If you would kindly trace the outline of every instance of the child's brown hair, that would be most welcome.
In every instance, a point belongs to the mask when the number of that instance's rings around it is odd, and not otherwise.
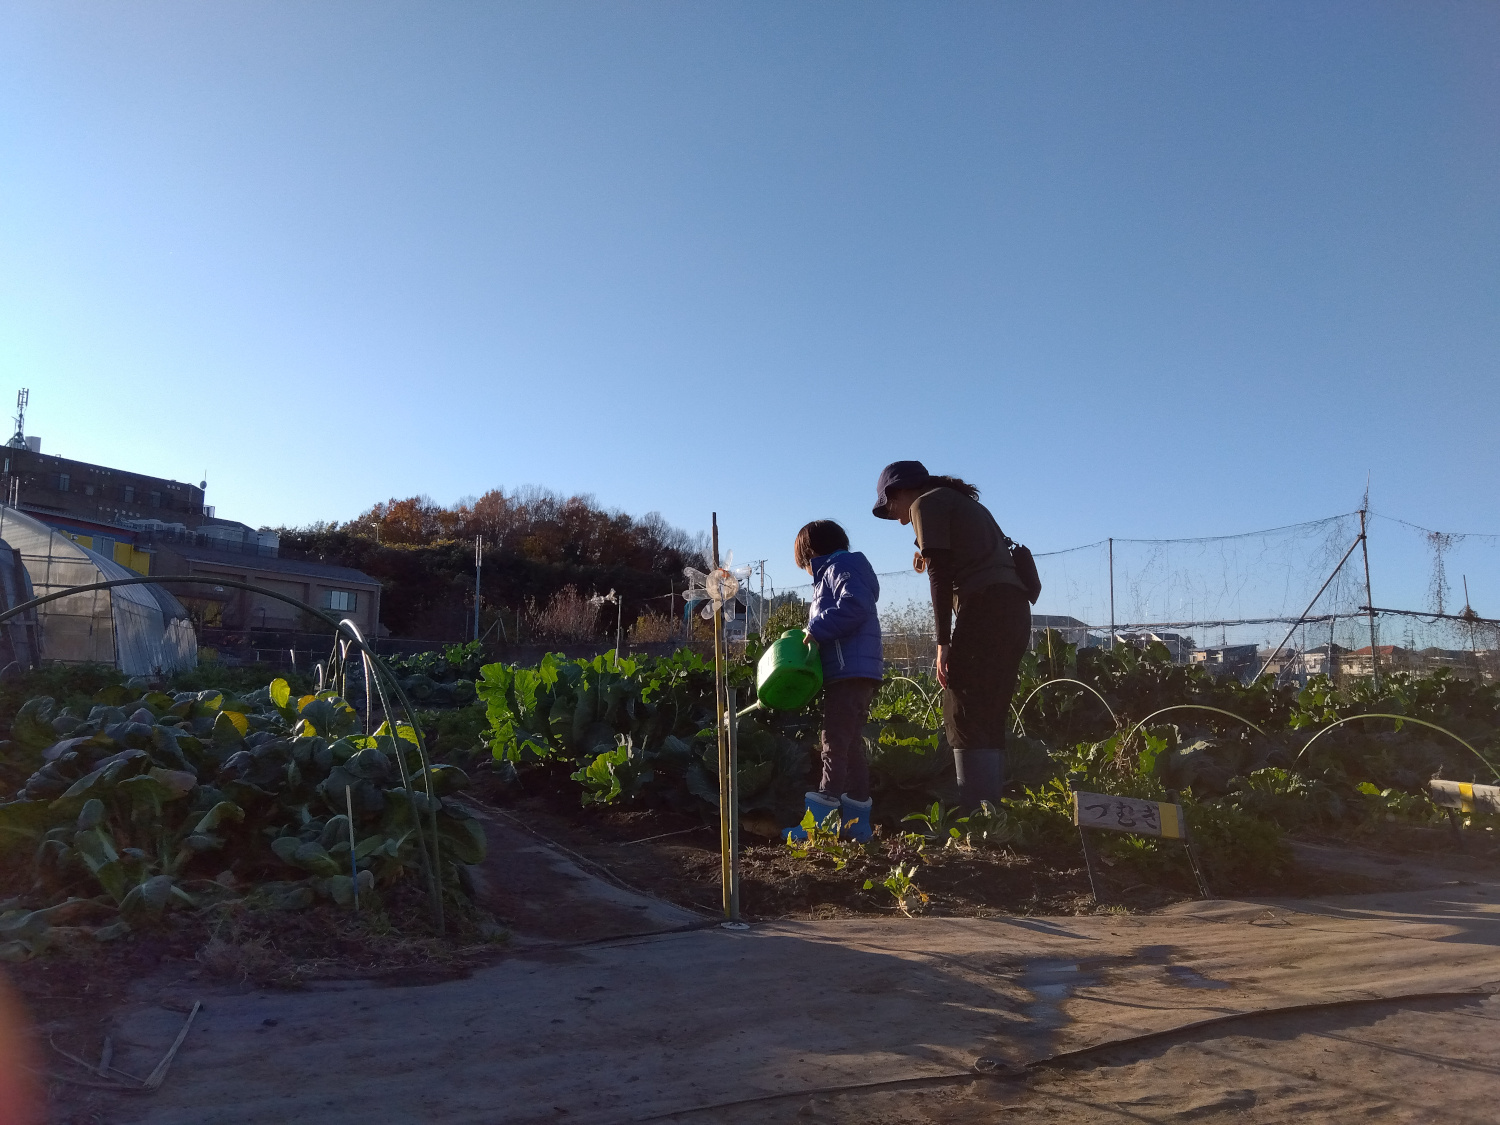
[[[802,527],[797,534],[794,545],[794,561],[799,568],[806,569],[811,559],[849,548],[849,539],[843,528],[833,520],[815,520]]]

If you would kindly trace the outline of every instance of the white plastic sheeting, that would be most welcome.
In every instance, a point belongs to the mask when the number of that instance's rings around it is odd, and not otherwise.
[[[43,660],[72,663],[95,662],[113,665],[128,675],[152,675],[197,667],[197,639],[183,609],[173,596],[159,587],[142,584],[73,594],[46,604],[38,609]],[[28,515],[0,505],[0,538],[19,552],[37,597],[72,587],[137,575]]]

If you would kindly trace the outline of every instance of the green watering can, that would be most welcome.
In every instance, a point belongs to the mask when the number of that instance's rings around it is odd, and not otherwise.
[[[790,629],[770,645],[759,659],[757,666],[757,703],[739,714],[762,707],[778,710],[796,710],[806,706],[816,695],[823,685],[823,670],[816,642],[810,640],[803,629]]]

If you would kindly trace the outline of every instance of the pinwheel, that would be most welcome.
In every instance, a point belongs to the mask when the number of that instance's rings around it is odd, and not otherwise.
[[[735,598],[741,583],[748,580],[752,570],[751,566],[732,567],[733,551],[726,552],[722,565],[707,573],[692,567],[683,568],[690,583],[689,589],[684,596],[688,602],[705,601],[700,614],[706,620],[711,620],[716,610],[722,609],[725,621],[733,621],[735,617]]]

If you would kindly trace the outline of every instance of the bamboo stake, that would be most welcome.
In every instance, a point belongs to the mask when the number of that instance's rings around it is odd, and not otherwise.
[[[730,816],[730,767],[726,720],[726,688],[724,676],[724,645],[722,604],[714,603],[713,625],[716,707],[716,728],[719,777],[721,859],[721,870],[723,909],[726,917],[733,920],[732,888],[734,876]],[[712,570],[716,571],[720,568],[719,536],[716,513],[712,513]]]
[[[162,1084],[170,1066],[187,1035],[202,1005],[201,1000],[195,1002],[182,1028],[165,1056],[144,1082],[144,1088],[148,1090],[157,1090]]]
[[[349,826],[349,837],[351,852],[351,874],[353,882],[352,890],[355,912],[359,913],[358,873],[356,851],[356,838],[354,824],[354,814],[352,806],[352,788],[346,784],[346,803]]]
[[[731,922],[738,922],[740,915],[740,885],[738,847],[739,839],[739,790],[737,774],[737,732],[736,689],[726,687],[725,741],[727,746],[726,793],[728,858],[727,867],[727,894],[726,915]]]

